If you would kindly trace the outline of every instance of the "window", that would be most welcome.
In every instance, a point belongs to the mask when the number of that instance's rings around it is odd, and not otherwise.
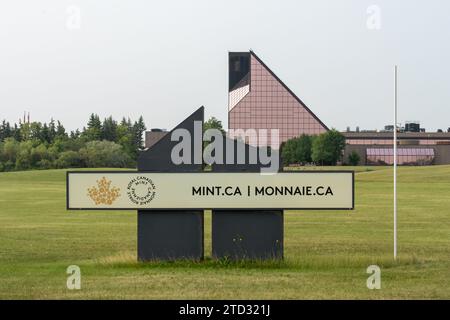
[[[430,148],[398,148],[397,151],[397,163],[401,165],[428,165],[432,163],[434,159],[434,149]],[[394,162],[394,153],[393,148],[368,148],[366,151],[366,159],[368,164],[379,165],[392,165]]]

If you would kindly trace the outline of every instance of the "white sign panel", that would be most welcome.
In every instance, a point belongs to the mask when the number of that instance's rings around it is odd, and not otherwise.
[[[354,209],[354,173],[350,171],[306,171],[278,173],[273,175],[263,175],[259,173],[216,173],[210,172],[188,173],[159,173],[119,171],[114,172],[98,171],[67,172],[67,209],[211,209]]]

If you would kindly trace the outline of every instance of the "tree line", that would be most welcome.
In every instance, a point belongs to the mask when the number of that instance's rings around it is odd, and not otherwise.
[[[68,133],[60,121],[52,120],[48,123],[34,122],[27,122],[11,124],[4,119],[0,125],[0,171],[11,171],[36,169],[99,167],[135,167],[138,154],[144,147],[143,135],[146,129],[142,115],[138,120],[133,122],[128,118],[124,118],[119,122],[115,120],[111,116],[101,120],[97,114],[91,114],[86,125],[81,131],[77,129]],[[345,146],[345,137],[335,129],[316,136],[304,135],[291,139],[281,144],[281,157],[284,165],[301,164],[336,165],[339,161],[343,161],[342,157]],[[204,128],[216,128],[224,132],[220,121],[213,117],[204,123]],[[360,160],[358,154],[352,153],[347,160],[348,164],[357,165]]]
[[[345,146],[345,138],[341,133],[334,129],[333,129],[316,136],[308,135],[303,135],[288,140],[281,145],[281,157],[284,165],[298,164],[301,165],[309,164],[328,165],[335,165],[340,161],[344,162],[343,153]],[[359,155],[354,152],[349,155],[348,164],[355,165],[359,164]]]
[[[35,122],[27,122],[11,124],[4,119],[0,126],[0,171],[10,171],[34,169],[69,168],[96,167],[135,167],[139,150],[144,148],[143,135],[146,129],[142,115],[138,120],[133,122],[128,118],[123,118],[119,123],[110,116],[102,120],[97,114],[91,114],[86,126],[81,130],[76,130],[68,133],[60,121],[51,120],[47,123]]]

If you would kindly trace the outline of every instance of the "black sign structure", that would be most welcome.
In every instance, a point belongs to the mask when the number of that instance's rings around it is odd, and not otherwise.
[[[282,209],[274,210],[249,209],[231,210],[224,210],[212,209],[212,254],[214,258],[249,259],[282,259],[284,254],[284,214]],[[203,218],[203,211],[193,211],[179,210],[158,212],[153,211],[138,210],[138,254],[139,260],[188,258],[201,259],[203,255],[203,239],[204,235]],[[167,172],[195,172],[203,170],[203,165],[196,164],[190,165],[174,165],[170,158],[171,151],[176,142],[172,142],[169,134],[148,150],[142,153],[138,160],[138,171]],[[237,139],[233,139],[235,161],[231,164],[212,164],[212,172],[258,172],[267,165],[262,165],[260,159],[255,163],[249,164],[250,153],[254,152],[259,155],[258,148],[248,145]],[[204,121],[204,108],[202,107],[175,128],[183,128],[189,130],[193,139],[203,139],[194,135],[194,121]],[[246,163],[238,164],[237,157],[240,143],[244,145]],[[231,142],[226,137],[223,141],[223,150],[227,150],[226,144]],[[192,162],[194,164],[195,151],[193,142],[191,152]],[[280,160],[280,155],[277,150],[272,150]]]
[[[192,259],[197,260],[203,259],[204,255],[204,210],[180,210],[138,210],[138,231],[137,248],[139,261],[158,260]],[[202,144],[202,137],[194,135],[194,121],[204,122],[204,107],[202,106],[146,151],[140,152],[137,165],[139,171],[148,172],[195,172],[202,171],[203,164],[195,164],[194,157],[202,157],[194,147],[194,143],[191,144],[191,164],[184,164],[176,165],[171,160],[171,151],[178,141],[171,141],[171,133],[176,129],[185,128],[191,135],[192,139],[201,139],[196,142]]]
[[[228,257],[232,259],[276,259],[283,258],[284,220],[283,210],[262,210],[243,209],[239,210],[212,210],[212,253],[214,257],[219,258]],[[266,165],[262,165],[259,158],[255,164],[237,164],[237,158],[239,145],[244,143],[236,138],[233,142],[235,159],[234,164],[213,164],[212,168],[213,172],[259,172]],[[244,148],[246,161],[248,161],[251,151],[255,154],[259,155],[258,148],[245,144]],[[281,159],[277,149],[271,151],[276,153],[279,159]],[[227,137],[223,144],[229,143]],[[225,144],[223,150],[226,150]]]
[[[139,261],[188,259],[201,260],[204,256],[204,207],[212,208],[212,255],[216,258],[245,259],[283,259],[284,243],[284,208],[298,208],[298,202],[306,205],[300,209],[343,209],[350,210],[354,208],[354,171],[289,172],[279,173],[275,176],[263,177],[260,173],[272,164],[259,158],[267,151],[248,145],[238,139],[222,138],[223,147],[224,158],[228,159],[234,154],[234,161],[230,161],[226,164],[213,164],[209,174],[204,170],[203,155],[203,135],[204,109],[202,106],[150,148],[140,153],[138,159],[138,171],[109,171],[67,172],[67,210],[118,210],[127,209],[138,210],[137,221],[137,252]],[[292,203],[288,198],[269,200],[255,197],[264,196],[261,190],[280,188],[280,192],[284,192],[281,184],[286,183],[285,188],[292,188],[308,181],[312,184],[314,179],[327,183],[329,189],[339,190],[338,194],[333,195],[332,202],[311,202],[307,203],[296,200]],[[205,199],[194,196],[204,196],[194,181],[203,181],[202,185],[227,181],[248,189],[248,198],[238,198],[230,207],[228,198]],[[172,158],[172,152],[179,142],[175,137],[172,142],[172,133],[178,129],[190,135],[189,157],[183,157],[183,163],[176,165]],[[325,190],[324,185],[318,184],[313,194],[299,192],[300,196],[323,196],[318,190]],[[272,150],[271,159],[281,159],[278,150]],[[237,161],[238,153],[243,151],[244,155]],[[319,175],[330,175],[325,179],[320,180]],[[228,194],[213,194],[220,197],[231,196]],[[251,193],[252,188],[261,191]]]

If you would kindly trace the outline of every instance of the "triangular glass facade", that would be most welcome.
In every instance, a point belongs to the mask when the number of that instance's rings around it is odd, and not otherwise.
[[[305,106],[258,57],[253,52],[240,54],[244,57],[248,55],[250,62],[250,70],[246,75],[239,71],[240,63],[233,62],[240,60],[236,56],[240,53],[230,53],[230,76],[235,78],[232,88],[230,84],[229,101],[229,129],[254,129],[257,133],[261,129],[279,129],[279,144],[291,138],[299,136],[302,134],[315,135],[325,132],[329,129]],[[248,142],[253,145],[252,141],[257,141],[250,138]],[[267,142],[270,145],[270,136]],[[259,142],[258,145],[264,145]]]

